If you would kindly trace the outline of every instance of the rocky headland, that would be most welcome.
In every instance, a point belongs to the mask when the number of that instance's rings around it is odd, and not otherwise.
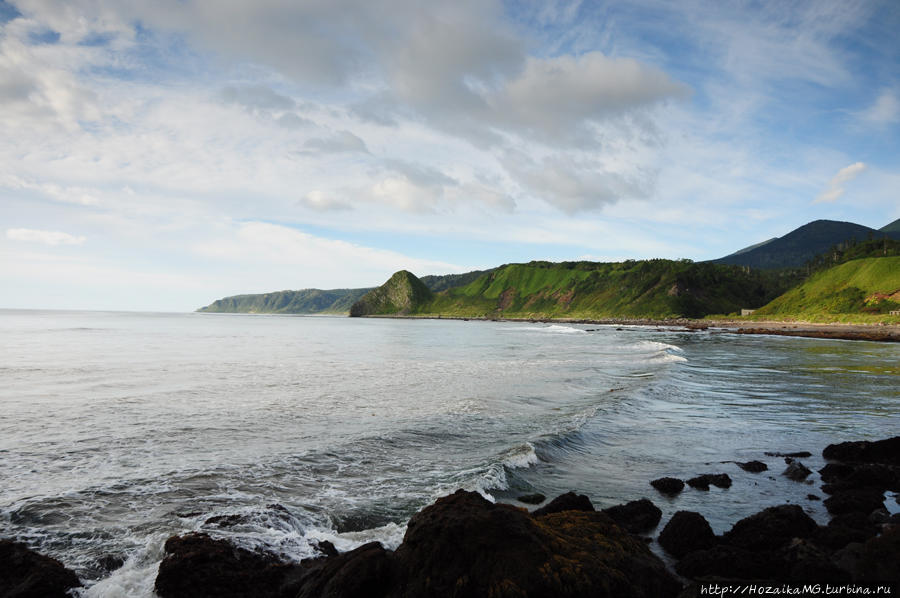
[[[798,504],[773,505],[735,523],[726,533],[717,536],[701,513],[678,510],[652,539],[661,522],[661,511],[647,497],[597,512],[588,497],[570,491],[530,512],[523,508],[490,502],[478,494],[460,490],[421,510],[410,519],[403,542],[393,552],[374,542],[340,554],[329,542],[319,543],[320,556],[300,562],[285,562],[270,553],[252,552],[199,532],[169,538],[154,587],[161,598],[244,597],[303,598],[310,597],[361,598],[464,597],[668,597],[701,595],[701,584],[812,584],[900,583],[900,514],[891,515],[885,507],[885,492],[900,493],[900,438],[830,444],[822,453],[828,462],[819,472],[830,522],[819,526]],[[65,596],[69,589],[81,586],[77,577],[57,561],[35,553],[22,544],[0,540],[0,597]],[[686,482],[672,477],[648,482],[648,491],[676,497]],[[731,479],[725,474],[705,473],[686,481],[688,485],[730,487]],[[787,467],[783,475],[803,480],[809,473],[796,454],[784,457]],[[754,461],[738,464],[746,475],[757,475],[762,469]],[[654,540],[669,559],[668,565],[650,548]]]

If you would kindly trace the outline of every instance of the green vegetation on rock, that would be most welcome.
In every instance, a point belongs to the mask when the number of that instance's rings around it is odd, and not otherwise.
[[[351,306],[350,316],[354,317],[372,315],[407,315],[415,311],[432,299],[433,294],[429,288],[413,274],[405,270],[401,270],[393,275],[386,283],[366,294]]]
[[[324,290],[315,289],[291,290],[260,294],[241,295],[226,297],[198,310],[202,312],[221,313],[252,313],[295,314],[312,314],[316,313],[333,314],[347,313],[351,305],[372,288],[346,289]]]
[[[580,262],[509,264],[481,276],[468,285],[448,289],[409,309],[409,315],[432,316],[500,318],[566,318],[581,319],[622,317],[643,318],[700,317],[709,313],[731,313],[746,307],[756,307],[764,304],[788,288],[795,280],[776,273],[761,272],[742,267],[668,260],[646,260],[617,263]]]

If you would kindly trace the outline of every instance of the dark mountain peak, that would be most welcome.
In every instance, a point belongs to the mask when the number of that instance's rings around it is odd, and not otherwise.
[[[881,232],[890,233],[900,233],[900,218],[879,229]]]
[[[864,241],[870,238],[879,238],[885,235],[895,238],[900,238],[900,232],[879,231],[865,226],[849,222],[820,219],[805,224],[782,236],[713,261],[715,263],[732,264],[766,269],[793,268],[801,267],[815,257],[828,251],[833,247],[850,242]]]

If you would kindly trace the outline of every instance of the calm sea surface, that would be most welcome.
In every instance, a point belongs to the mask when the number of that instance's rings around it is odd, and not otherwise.
[[[900,428],[900,345],[605,326],[199,314],[160,314],[0,310],[0,537],[14,537],[74,568],[89,585],[86,596],[150,596],[165,538],[195,529],[300,559],[312,554],[311,542],[327,538],[343,551],[373,539],[396,547],[409,516],[438,497],[459,488],[474,489],[495,500],[512,502],[523,493],[540,492],[552,496],[572,489],[588,495],[599,508],[646,496],[664,509],[664,521],[677,509],[699,510],[720,533],[738,519],[774,504],[797,502],[822,522],[825,510],[806,494],[822,494],[818,487],[783,479],[784,462],[763,452],[808,450],[815,455],[803,462],[817,470],[822,448],[833,441],[894,436]],[[687,490],[674,500],[661,497],[647,483],[655,477],[728,472],[735,482],[731,489]],[[767,461],[770,472],[746,474],[729,460]],[[109,574],[102,564],[106,556],[126,559],[123,567]]]

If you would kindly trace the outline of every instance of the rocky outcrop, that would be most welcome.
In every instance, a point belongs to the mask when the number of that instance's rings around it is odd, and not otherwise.
[[[710,484],[722,488],[728,488],[732,485],[732,481],[728,475],[724,473],[719,474],[705,474],[697,476],[688,480],[687,483],[691,487],[702,490],[709,490]]]
[[[555,513],[573,510],[591,512],[596,510],[588,497],[584,495],[579,495],[571,491],[553,499],[550,503],[532,512],[532,516],[540,516]]]
[[[759,473],[767,470],[768,466],[764,463],[757,460],[753,460],[748,462],[737,462],[737,464],[742,470],[747,471],[753,473]]]
[[[401,270],[392,275],[389,280],[379,287],[367,293],[350,307],[350,316],[355,317],[373,315],[408,315],[432,299],[433,295],[430,289],[413,274],[405,270]]]
[[[873,463],[879,463],[895,465],[900,465],[900,436],[877,441],[857,441],[828,445],[823,451],[823,457],[830,460]]]
[[[738,521],[729,531],[724,534],[723,539],[729,545],[750,550],[771,550],[785,545],[795,538],[806,538],[813,534],[817,528],[817,524],[798,505],[781,505],[767,508],[756,514]]]
[[[254,596],[262,598],[310,598],[324,596],[339,598],[374,598],[535,596],[574,597],[586,596],[636,598],[675,597],[681,585],[641,540],[634,537],[604,514],[590,510],[567,509],[536,516],[509,505],[491,503],[476,493],[460,491],[437,501],[411,518],[403,541],[394,553],[373,542],[349,552],[299,563],[281,563],[271,555],[253,553],[198,533],[172,538],[166,543],[166,554],[157,577],[156,589],[161,598],[223,596]],[[553,502],[561,505],[585,506],[576,494]]]
[[[663,512],[647,498],[642,499],[604,509],[601,512],[607,515],[620,526],[632,533],[637,534],[648,532],[658,525]]]
[[[684,489],[685,483],[679,479],[671,477],[664,477],[653,480],[650,483],[653,487],[661,493],[672,496],[678,494]]]
[[[673,515],[660,534],[658,540],[659,544],[671,555],[679,558],[691,552],[708,549],[715,545],[717,541],[712,529],[707,520],[699,513],[688,511],[678,511]]]
[[[59,561],[33,551],[23,544],[7,540],[0,540],[0,596],[7,598],[64,598],[69,596],[68,591],[82,585],[75,573],[65,567]]]

